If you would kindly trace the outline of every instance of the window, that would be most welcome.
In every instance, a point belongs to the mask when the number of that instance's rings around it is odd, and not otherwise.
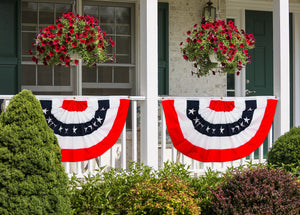
[[[134,31],[133,27],[134,13],[134,5],[120,4],[114,4],[110,2],[105,2],[105,4],[98,2],[87,2],[85,0],[83,4],[77,8],[82,8],[83,14],[87,14],[99,19],[101,28],[115,41],[115,46],[110,51],[110,55],[115,55],[117,60],[113,63],[99,64],[94,67],[87,67],[83,65],[82,70],[82,77],[78,77],[82,82],[82,95],[130,95],[134,94],[135,73],[136,69],[133,50],[134,50]],[[75,72],[77,67],[73,66],[69,68],[61,66],[45,66],[41,64],[36,65],[31,59],[32,57],[29,53],[34,39],[40,28],[56,23],[56,18],[67,12],[73,11],[73,0],[50,0],[47,2],[43,1],[23,0],[22,3],[22,88],[31,89],[35,94],[70,95],[74,95],[75,93],[77,78]]]
[[[30,89],[36,94],[73,94],[72,79],[70,68],[55,66],[43,66],[42,64],[36,65],[31,59],[32,56],[28,53],[32,46],[33,40],[41,27],[45,27],[56,22],[56,17],[60,16],[62,13],[72,11],[72,4],[68,1],[59,1],[62,3],[51,3],[22,1],[22,70],[22,88]]]
[[[132,50],[134,50],[133,43],[133,6],[124,4],[120,5],[112,4],[114,5],[105,5],[98,3],[92,2],[83,4],[83,13],[93,16],[98,19],[103,30],[112,38],[115,43],[115,47],[110,50],[110,54],[116,56],[116,63],[100,64],[93,68],[83,67],[83,94],[87,94],[92,95],[97,94],[106,95],[125,94],[129,95],[132,94],[135,73],[134,56]]]

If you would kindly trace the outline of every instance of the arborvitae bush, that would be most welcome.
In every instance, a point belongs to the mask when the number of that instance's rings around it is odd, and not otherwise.
[[[286,170],[291,171],[295,168],[299,168],[300,164],[300,127],[296,128],[293,128],[288,132],[277,139],[272,148],[268,154],[268,158],[267,161],[271,164],[278,167],[284,167]]]
[[[222,214],[226,215],[237,214],[249,214],[247,215],[265,214],[276,215],[281,214],[298,215],[300,212],[300,183],[296,179],[296,178],[287,173],[282,169],[270,169],[267,167],[258,167],[242,170],[237,170],[226,176],[226,181],[221,184],[216,191],[212,190],[214,198],[212,201],[212,208],[215,214]]]
[[[48,126],[44,117],[40,103],[29,90],[24,90],[12,98],[5,112],[0,115],[0,214],[71,214],[69,191],[68,193],[68,178],[61,163],[61,159],[60,148],[53,132]]]

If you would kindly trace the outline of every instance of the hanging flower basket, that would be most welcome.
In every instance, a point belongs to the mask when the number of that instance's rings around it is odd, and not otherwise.
[[[188,36],[185,43],[181,42],[180,46],[184,59],[193,63],[194,70],[193,68],[192,74],[196,74],[198,77],[206,75],[211,71],[214,75],[216,72],[227,73],[236,73],[238,76],[242,69],[246,64],[251,62],[251,55],[249,54],[249,50],[254,48],[255,40],[252,34],[246,34],[244,30],[239,31],[232,21],[229,21],[228,25],[223,21],[219,20],[213,21],[205,20],[204,17],[202,23],[199,27],[196,23],[192,31],[187,31]]]
[[[33,54],[32,60],[37,63],[41,62],[45,65],[64,65],[68,67],[73,63],[77,65],[79,59],[83,59],[83,62],[88,66],[96,65],[96,63],[101,63],[109,61],[113,61],[113,57],[108,55],[108,46],[114,46],[114,43],[110,37],[108,39],[105,32],[100,28],[98,19],[87,15],[79,16],[78,13],[75,17],[72,12],[64,13],[63,15],[56,20],[57,24],[55,25],[50,25],[45,28],[41,28],[33,43],[33,50],[30,50],[30,54]],[[71,58],[71,56],[76,56],[76,58]]]

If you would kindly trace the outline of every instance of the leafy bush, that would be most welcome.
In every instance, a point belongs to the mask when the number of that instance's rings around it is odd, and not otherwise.
[[[168,162],[164,164],[164,168],[156,171],[149,167],[142,164],[131,162],[128,170],[116,169],[113,168],[107,171],[103,171],[103,168],[96,176],[86,176],[84,180],[79,180],[72,176],[71,185],[71,193],[72,191],[71,204],[75,214],[128,214],[128,202],[130,191],[135,188],[136,185],[145,182],[152,184],[158,183],[157,180],[164,179],[174,175],[175,175],[179,182],[187,183],[191,179],[190,174],[185,165],[181,164],[170,163]],[[81,186],[81,190],[77,188]]]
[[[288,132],[277,139],[272,148],[268,154],[268,158],[267,161],[271,164],[278,167],[283,167],[288,171],[292,171],[296,169],[294,168],[298,168],[298,172],[299,174],[300,160],[300,127],[296,128],[293,128]]]
[[[68,178],[61,163],[61,159],[60,148],[53,132],[48,126],[44,117],[40,103],[29,90],[24,90],[12,98],[5,112],[0,115],[0,214],[71,214],[70,201],[70,197],[68,191]]]
[[[163,178],[154,180],[148,179],[140,183],[136,184],[134,188],[130,190],[126,206],[128,207],[128,214],[193,214],[198,215],[201,211],[199,205],[199,201],[197,198],[193,198],[195,195],[195,191],[189,187],[189,183],[181,179],[177,176],[169,175]]]
[[[212,201],[213,196],[211,190],[216,190],[216,189],[221,183],[225,181],[225,179],[221,173],[208,169],[203,176],[199,177],[191,178],[190,181],[190,185],[188,185],[196,191],[194,198],[199,199],[201,199],[200,205],[201,211],[202,209],[202,214],[206,214],[209,215],[213,214],[211,209]]]
[[[115,169],[113,168],[106,172],[101,171],[98,175],[92,176],[86,176],[84,180],[77,179],[76,177],[72,177],[71,184],[71,193],[72,191],[71,203],[73,210],[75,214],[114,214],[119,213],[124,214],[125,212],[124,204],[126,204],[128,192],[137,184],[147,179],[155,178],[155,175],[153,169],[145,165],[132,162],[129,165],[129,170]],[[79,186],[83,189],[78,189]]]
[[[212,209],[215,214],[290,214],[299,214],[300,206],[300,183],[293,177],[282,169],[270,169],[267,167],[257,167],[242,170],[236,169],[236,171],[229,175],[225,176],[227,182],[223,182],[216,190],[217,191],[212,190],[213,196],[212,202],[213,206]]]

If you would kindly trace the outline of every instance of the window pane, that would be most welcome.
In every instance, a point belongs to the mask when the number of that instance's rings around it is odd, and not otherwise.
[[[131,15],[130,14],[130,8],[121,7],[117,7],[115,11],[116,13],[116,23],[125,24],[130,24],[131,21],[130,20]]]
[[[114,72],[114,83],[129,83],[129,68],[123,67],[115,67]]]
[[[83,14],[89,15],[95,17],[93,18],[98,18],[98,7],[96,6],[91,6],[85,5],[87,6],[84,6],[83,10]]]
[[[94,67],[88,67],[84,66],[82,70],[83,80],[83,82],[91,82],[96,83],[97,81],[97,74],[96,67],[92,66]]]
[[[35,85],[36,83],[36,66],[34,65],[22,65],[22,85]]]
[[[38,85],[46,85],[51,86],[52,84],[52,67],[50,66],[39,65],[38,68]]]
[[[22,23],[31,24],[36,24],[37,22],[37,3],[27,2],[22,2]]]
[[[115,34],[115,30],[114,25],[110,25],[106,24],[101,25],[101,22],[100,24],[100,28],[101,26],[102,30],[106,32],[106,33],[112,35],[110,34]]]
[[[130,25],[124,25],[120,26],[116,26],[116,33],[122,35],[129,35],[131,34],[130,29]]]
[[[101,88],[96,89],[84,88],[82,92],[84,96],[85,95],[101,95],[105,96],[114,95],[129,95],[131,94],[131,90],[129,89],[99,89]]]
[[[101,23],[114,23],[115,13],[115,8],[113,7],[100,7],[99,10],[100,20],[99,20],[101,25]]]
[[[56,4],[56,16],[55,18],[61,17],[63,13],[71,12],[72,10],[72,5],[70,4]]]
[[[130,54],[131,42],[131,41],[130,37],[117,37],[116,40],[116,53],[119,54]]]
[[[130,60],[130,56],[126,55],[128,56],[118,56],[117,54],[116,59],[117,63],[131,63]]]
[[[32,42],[34,42],[34,39],[36,35],[36,33],[27,32],[23,32],[22,35],[22,55],[30,55],[29,50],[32,49]]]
[[[68,68],[64,66],[55,66],[54,69],[54,85],[57,86],[70,86],[71,81],[70,80],[70,68]]]
[[[112,68],[110,67],[98,67],[99,74],[98,81],[100,83],[112,83]]]
[[[35,95],[73,95],[73,93],[71,92],[60,92],[54,91],[56,92],[47,91],[49,92],[34,92]]]
[[[54,24],[54,5],[49,3],[40,3],[39,6],[39,24]]]

